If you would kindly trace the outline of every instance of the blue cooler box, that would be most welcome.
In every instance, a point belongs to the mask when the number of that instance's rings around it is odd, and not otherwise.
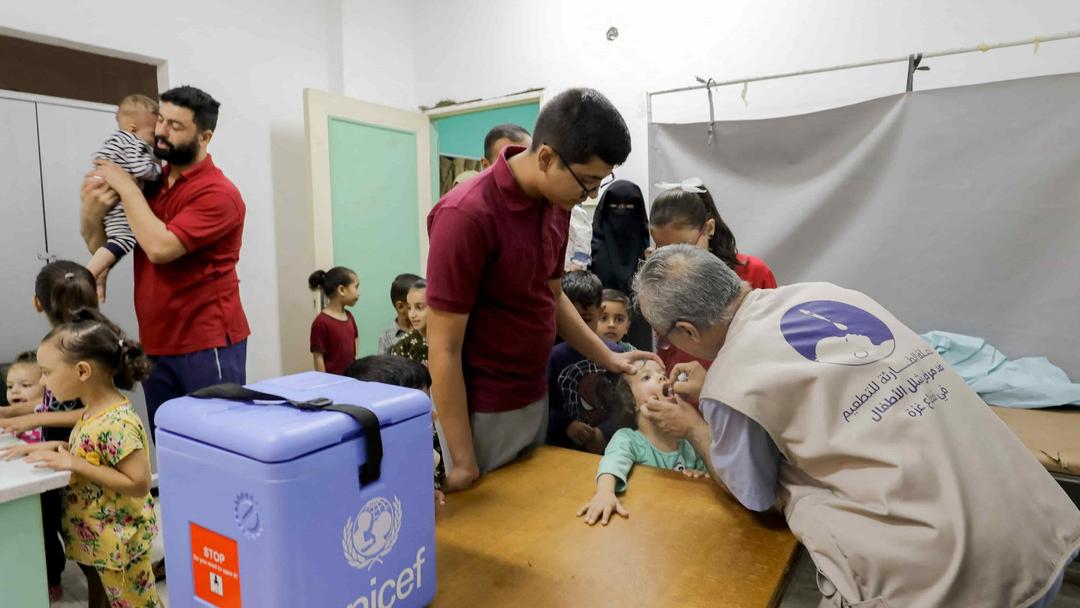
[[[325,411],[305,411],[282,405],[260,405],[220,399],[178,398],[163,405],[157,413],[157,456],[170,607],[271,608],[405,608],[430,604],[436,596],[431,405],[427,396],[419,391],[312,372],[252,384],[246,388],[299,401],[327,398],[335,403],[364,406],[379,418],[384,452],[379,480],[361,488],[358,471],[365,461],[365,438],[358,423],[344,413]]]

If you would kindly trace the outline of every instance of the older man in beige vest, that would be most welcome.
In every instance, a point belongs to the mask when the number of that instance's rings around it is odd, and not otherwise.
[[[920,337],[867,295],[825,283],[808,283],[752,292],[716,257],[689,246],[671,246],[657,250],[638,272],[634,287],[642,313],[656,331],[688,354],[715,361],[706,375],[699,365],[675,390],[689,399],[737,411],[762,426],[778,451],[777,499],[795,536],[806,546],[818,569],[823,606],[914,607],[1023,607],[1048,605],[1060,587],[1065,567],[1080,548],[1080,512],[1058,485],[962,379]],[[724,484],[728,473],[717,454],[754,447],[715,445],[724,430],[712,428],[686,400],[673,404],[656,401],[645,404],[646,414],[666,429],[689,439],[706,459],[717,482]]]

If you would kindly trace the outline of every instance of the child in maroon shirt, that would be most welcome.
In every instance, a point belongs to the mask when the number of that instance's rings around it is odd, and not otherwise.
[[[356,304],[358,300],[358,277],[352,270],[339,266],[326,271],[318,270],[311,274],[308,281],[311,290],[320,289],[327,299],[327,303],[323,310],[317,315],[311,326],[310,345],[314,360],[315,370],[335,374],[343,374],[348,365],[355,360],[358,332],[354,317],[345,308]]]

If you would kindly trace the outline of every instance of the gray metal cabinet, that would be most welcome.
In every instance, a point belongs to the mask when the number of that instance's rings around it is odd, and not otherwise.
[[[46,319],[35,312],[32,303],[34,277],[48,259],[68,259],[83,264],[91,258],[79,232],[80,188],[83,177],[92,167],[91,156],[116,126],[113,107],[103,105],[0,91],[0,204],[5,224],[0,242],[0,279],[3,289],[0,361],[10,360],[20,351],[33,349],[49,329]],[[107,300],[101,311],[132,336],[139,336],[133,303],[133,276],[131,256],[125,256],[112,271],[109,278]],[[145,419],[145,407],[141,389],[130,396]]]
[[[36,124],[36,103],[0,98],[0,216],[4,224],[0,238],[0,288],[3,294],[0,311],[0,344],[3,348],[0,361],[10,361],[21,351],[34,349],[40,339],[49,329],[44,317],[35,313],[32,302],[34,280],[46,251]]]

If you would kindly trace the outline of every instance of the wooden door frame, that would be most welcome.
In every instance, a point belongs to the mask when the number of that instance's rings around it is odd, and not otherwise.
[[[483,111],[526,104],[535,102],[542,106],[544,102],[546,90],[542,88],[532,91],[495,98],[485,99],[429,109],[423,112],[430,119],[442,118],[462,114],[466,114]]]
[[[309,168],[312,208],[315,263],[317,268],[333,267],[333,229],[330,164],[329,119],[335,118],[380,128],[387,128],[416,133],[417,150],[418,204],[418,236],[421,273],[425,273],[428,247],[426,224],[427,215],[434,203],[432,196],[431,147],[429,132],[430,122],[423,113],[397,109],[308,88],[304,90],[306,148]]]

